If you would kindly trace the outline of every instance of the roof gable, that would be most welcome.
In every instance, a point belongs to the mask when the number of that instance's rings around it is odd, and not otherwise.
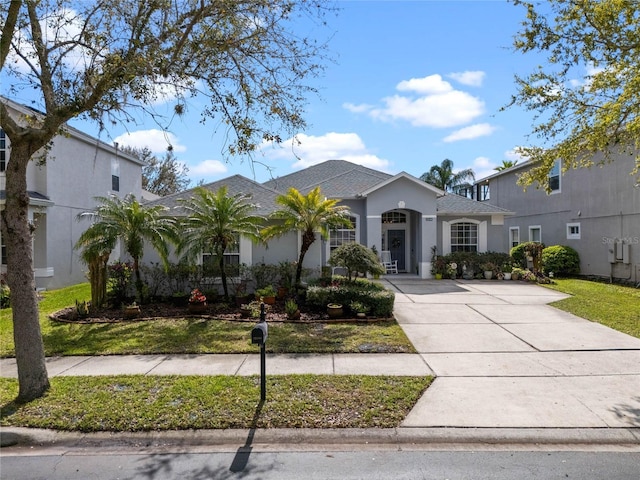
[[[361,193],[362,196],[366,196],[402,178],[406,179],[412,182],[420,187],[432,192],[438,195],[444,195],[445,192],[432,185],[429,184],[405,172],[401,172],[396,175],[390,177],[366,190]]]

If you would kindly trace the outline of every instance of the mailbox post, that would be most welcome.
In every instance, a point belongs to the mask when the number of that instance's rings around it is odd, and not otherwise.
[[[260,344],[261,381],[261,395],[260,397],[261,401],[266,400],[266,342],[268,334],[268,325],[266,321],[266,316],[264,303],[261,303],[260,322],[253,327],[251,334],[251,338],[252,344]]]

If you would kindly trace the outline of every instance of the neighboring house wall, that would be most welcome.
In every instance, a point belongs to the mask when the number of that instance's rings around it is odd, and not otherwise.
[[[46,161],[43,165],[31,160],[27,169],[27,188],[31,193],[32,200],[28,215],[36,226],[34,237],[34,265],[37,288],[57,288],[86,281],[86,266],[80,261],[80,253],[72,248],[80,235],[90,224],[88,220],[79,222],[75,219],[79,213],[92,210],[96,204],[94,197],[113,194],[122,197],[130,192],[139,197],[141,192],[142,163],[136,159],[118,152],[115,148],[72,128],[68,128],[68,135],[55,137],[52,147],[46,154]],[[112,166],[119,163],[119,191],[112,190]],[[10,103],[14,115],[34,114],[34,112],[16,104]],[[6,178],[4,172],[0,172],[0,190],[4,190]]]
[[[540,240],[546,245],[567,245],[577,250],[581,260],[581,273],[589,275],[608,276],[640,282],[640,187],[635,185],[638,177],[630,174],[634,166],[635,156],[620,156],[613,162],[600,167],[572,169],[561,175],[557,190],[549,195],[531,186],[525,191],[516,183],[518,174],[529,166],[523,165],[488,178],[490,189],[490,203],[517,212],[505,220],[503,236],[509,247],[518,241]],[[620,258],[612,258],[612,254],[619,254]],[[623,249],[626,256],[622,258]]]

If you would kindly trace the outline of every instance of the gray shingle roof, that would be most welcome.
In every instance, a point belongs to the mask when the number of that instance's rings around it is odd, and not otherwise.
[[[362,192],[383,181],[392,176],[391,175],[343,160],[330,160],[266,182],[263,185],[285,193],[291,186],[304,194],[319,185],[322,193],[329,198],[353,198]]]
[[[218,181],[203,185],[203,187],[212,191],[216,191],[226,185],[230,195],[241,194],[247,194],[251,196],[250,202],[256,204],[258,207],[254,214],[263,215],[267,215],[276,209],[276,204],[275,199],[280,193],[240,175],[235,175]],[[172,209],[179,206],[179,199],[190,198],[195,188],[188,190],[164,197],[147,203],[147,205],[163,205]]]
[[[240,175],[236,175],[202,186],[215,192],[225,184],[230,194],[251,194],[251,202],[258,205],[257,214],[266,216],[278,208],[275,200],[278,195],[286,192],[292,186],[304,194],[319,185],[322,193],[329,198],[353,198],[394,176],[342,160],[330,160],[293,173],[261,184]],[[483,202],[478,202],[452,193],[437,198],[437,211],[441,214],[465,215],[511,214],[508,210]],[[178,199],[190,197],[194,189],[184,191],[149,202],[149,206],[158,204],[173,208],[179,206]]]
[[[466,198],[459,195],[449,193],[443,196],[437,198],[436,204],[438,213],[443,214],[478,214],[482,215],[491,214],[513,214],[509,210],[486,203]]]

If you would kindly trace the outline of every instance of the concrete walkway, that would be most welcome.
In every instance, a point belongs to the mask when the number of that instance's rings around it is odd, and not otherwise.
[[[412,410],[394,435],[421,432],[431,435],[443,427],[468,437],[469,427],[485,433],[488,429],[500,429],[504,432],[553,432],[558,441],[572,436],[570,428],[612,433],[616,428],[634,443],[640,443],[640,340],[553,308],[546,304],[567,296],[544,287],[520,282],[427,280],[403,275],[390,275],[382,280],[396,292],[395,311],[396,318],[419,353],[401,354],[267,355],[267,374],[306,373],[324,374],[421,375],[434,374],[438,377]],[[48,358],[47,363],[50,376],[69,375],[153,374],[252,375],[259,373],[259,355],[156,355]],[[0,375],[16,377],[15,359],[1,359]]]
[[[426,363],[438,377],[403,422],[404,427],[574,428],[640,428],[640,340],[546,305],[567,296],[540,286],[521,282],[473,281],[427,281],[397,276],[388,280],[396,292],[396,318]]]

